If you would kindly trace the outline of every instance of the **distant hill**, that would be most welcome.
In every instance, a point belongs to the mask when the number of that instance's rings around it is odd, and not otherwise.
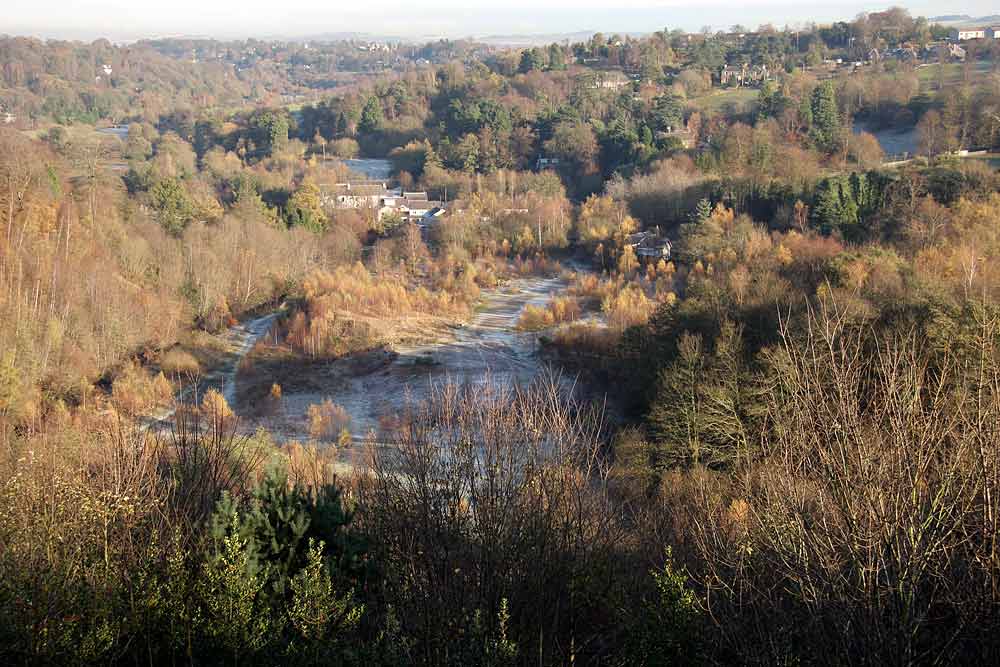
[[[966,14],[958,14],[954,15],[944,15],[931,17],[927,18],[929,22],[943,23],[952,22],[958,22],[968,20],[972,20],[972,17]]]
[[[983,25],[1000,22],[1000,15],[993,15],[974,17],[967,15],[947,15],[931,17],[927,20],[932,23],[958,25]]]
[[[452,37],[451,40],[464,40],[497,47],[529,47],[559,43],[588,41],[597,30],[581,30],[572,32],[558,33],[470,35],[463,37]],[[404,37],[364,32],[330,32],[301,37],[283,37],[286,41],[303,42],[327,42],[356,41],[389,43],[417,44],[442,39],[442,35],[420,35]],[[649,32],[619,32],[614,33],[623,36],[638,37],[647,36]]]
[[[420,40],[410,37],[406,38],[398,36],[372,33],[368,32],[344,31],[338,32],[326,32],[313,35],[290,37],[281,37],[278,39],[300,43],[307,42],[332,42],[353,41],[368,42],[391,43],[413,43]]]
[[[560,33],[489,35],[475,37],[475,41],[496,46],[525,47],[567,42],[580,42],[589,40],[598,30],[582,30],[573,32]],[[650,34],[649,32],[614,32],[622,36],[640,37]]]

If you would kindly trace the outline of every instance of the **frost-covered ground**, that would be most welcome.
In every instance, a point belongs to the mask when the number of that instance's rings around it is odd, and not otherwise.
[[[370,433],[378,434],[382,426],[393,421],[410,403],[425,400],[435,384],[450,381],[460,383],[528,383],[540,371],[541,364],[536,353],[538,335],[517,331],[516,324],[526,305],[543,305],[566,284],[558,278],[524,278],[511,281],[499,289],[485,292],[471,320],[463,327],[428,332],[426,341],[394,346],[392,352],[360,364],[355,359],[317,365],[311,376],[284,387],[279,415],[254,415],[252,407],[236,402],[234,406],[245,429],[251,430],[259,426],[267,427],[279,441],[293,439],[305,440],[309,437],[306,413],[310,405],[318,404],[328,399],[343,407],[351,417],[350,429],[355,442],[363,441]]]

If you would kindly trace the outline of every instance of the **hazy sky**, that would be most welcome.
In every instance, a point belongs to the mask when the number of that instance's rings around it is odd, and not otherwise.
[[[779,25],[850,18],[862,11],[880,10],[893,3],[908,7],[916,16],[963,13],[975,15],[998,13],[1000,7],[984,0],[964,0],[959,7],[948,2],[866,2],[862,0],[820,0],[819,4],[786,0],[471,0],[425,0],[207,0],[5,0],[0,18],[0,33],[86,39],[102,36],[115,40],[177,35],[193,35],[223,37],[294,37],[336,32],[365,32],[406,37],[445,37],[576,32],[581,30],[622,31],[651,31],[666,27],[696,30],[707,24],[717,29],[739,23],[753,27],[765,21]]]

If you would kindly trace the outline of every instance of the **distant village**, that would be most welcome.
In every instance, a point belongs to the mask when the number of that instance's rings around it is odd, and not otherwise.
[[[387,224],[391,219],[395,225],[414,224],[425,234],[449,212],[445,201],[430,200],[426,191],[407,191],[385,179],[358,178],[336,183],[330,188],[324,188],[321,195],[322,206],[337,209],[374,210],[377,220]],[[631,234],[625,238],[625,245],[631,248],[639,260],[655,261],[671,258],[672,244],[658,226],[650,229]],[[504,213],[527,213],[527,209],[506,209]],[[540,168],[553,168],[559,161],[553,160]]]
[[[950,32],[950,37],[952,41],[966,41],[976,39],[996,39],[1000,38],[1000,26],[987,26],[989,27],[967,28],[953,28]]]
[[[321,201],[324,206],[340,209],[375,209],[377,220],[382,221],[392,217],[403,223],[413,223],[422,228],[427,227],[446,213],[445,202],[428,199],[428,193],[421,191],[405,191],[398,187],[390,187],[390,180],[360,179],[338,183],[323,192]]]
[[[841,58],[823,60],[822,64],[812,69],[833,73],[842,70],[856,70],[872,64],[889,61],[895,61],[918,66],[941,63],[964,62],[967,56],[967,50],[959,42],[977,39],[1000,39],[1000,26],[993,28],[961,29],[952,29],[951,40],[947,42],[932,43],[922,47],[911,44],[904,44],[897,47],[884,49],[872,48],[865,55],[864,60],[852,60]],[[759,87],[777,75],[765,64],[751,65],[747,62],[737,65],[723,65],[719,70],[713,82],[722,87]]]

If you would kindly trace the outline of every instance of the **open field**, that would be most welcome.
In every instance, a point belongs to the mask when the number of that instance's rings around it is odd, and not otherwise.
[[[716,90],[706,95],[689,100],[689,105],[700,111],[713,113],[722,111],[731,107],[738,109],[743,106],[749,105],[755,102],[758,96],[758,90],[753,88],[735,88],[737,89]]]
[[[916,72],[920,83],[921,92],[929,92],[937,90],[939,83],[946,87],[957,85],[968,77],[969,83],[976,83],[987,77],[993,70],[993,63],[982,61],[968,63],[933,64],[917,68]]]
[[[299,358],[294,359],[278,345],[260,348],[250,355],[237,379],[234,407],[244,427],[252,430],[260,425],[267,428],[279,439],[309,439],[306,411],[328,399],[345,409],[350,418],[350,430],[356,442],[392,423],[408,405],[426,397],[434,384],[447,380],[476,384],[491,378],[503,382],[528,383],[542,365],[536,354],[537,335],[516,331],[519,316],[527,305],[542,305],[565,284],[560,279],[528,278],[515,280],[484,295],[480,306],[466,326],[425,325],[422,340],[410,335],[404,341],[340,359],[310,363]],[[273,383],[282,385],[282,397],[277,410],[268,411],[261,408]]]

